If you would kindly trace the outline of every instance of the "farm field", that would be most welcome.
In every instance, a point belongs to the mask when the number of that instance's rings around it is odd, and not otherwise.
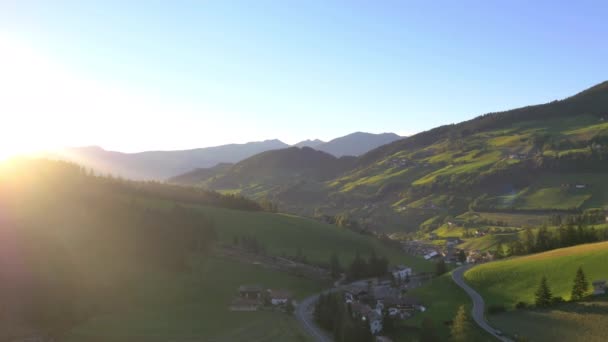
[[[487,305],[496,304],[503,304],[511,309],[517,302],[522,301],[532,303],[534,299],[534,293],[542,276],[546,276],[550,287],[554,295],[569,299],[573,280],[578,267],[582,266],[588,279],[592,281],[596,279],[604,279],[608,277],[608,271],[605,267],[608,263],[608,241],[559,249],[542,253],[499,261],[474,267],[465,273],[465,278],[484,298]]]
[[[109,341],[116,342],[140,340],[152,341],[186,341],[197,340],[232,341],[308,341],[307,335],[301,330],[295,318],[283,313],[266,311],[250,312],[232,312],[227,309],[240,284],[259,284],[266,287],[289,289],[298,300],[322,289],[323,285],[316,282],[224,259],[212,257],[196,266],[192,274],[186,275],[165,274],[157,272],[143,276],[140,280],[131,285],[133,297],[119,313],[110,313],[96,316],[72,329],[66,337],[65,341]]]
[[[457,247],[469,250],[477,250],[484,251],[494,249],[499,242],[506,246],[509,243],[516,240],[520,234],[518,233],[500,233],[496,234],[488,234],[481,237],[468,239]]]

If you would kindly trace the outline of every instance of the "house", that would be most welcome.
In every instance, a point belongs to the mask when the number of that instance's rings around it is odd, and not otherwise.
[[[254,299],[259,299],[262,297],[262,293],[264,289],[259,285],[243,285],[239,287],[238,291],[241,298]]]
[[[426,260],[430,260],[431,259],[439,256],[439,253],[437,251],[433,251],[429,253],[424,256],[425,261]]]
[[[459,244],[463,242],[462,241],[460,238],[456,237],[449,237],[447,238],[446,239],[446,246],[451,247]]]
[[[232,301],[230,307],[228,308],[232,311],[257,311],[261,303],[262,302],[258,299],[252,299],[241,297],[237,297]]]
[[[371,307],[369,305],[357,302],[353,302],[352,304],[351,302],[351,311],[353,318],[357,318],[360,319],[365,320],[368,314],[373,311]]]
[[[412,269],[403,265],[401,265],[394,267],[391,271],[391,272],[393,276],[396,280],[404,280],[412,275]]]
[[[593,295],[601,295],[606,293],[606,285],[607,281],[605,280],[595,280],[597,281],[593,281],[592,284],[594,288]]]
[[[409,297],[395,298],[386,299],[382,302],[384,303],[384,307],[389,309],[393,308],[398,310],[407,312],[408,311],[414,311],[422,305],[419,300],[415,298],[407,296]]]
[[[343,287],[346,293],[346,295],[349,295],[351,299],[358,299],[368,294],[369,285],[351,283],[353,284],[348,285]]]
[[[291,300],[292,296],[291,293],[285,290],[275,289],[276,290],[270,289],[267,291],[268,295],[269,300],[270,298],[270,303],[273,305],[282,305],[287,304],[287,302]]]
[[[377,334],[381,332],[383,328],[382,321],[382,314],[374,310],[367,315],[367,319],[369,323],[370,330],[373,335]]]
[[[374,299],[382,301],[383,300],[389,298],[398,297],[399,293],[399,290],[390,286],[375,286],[372,290],[372,294]]]

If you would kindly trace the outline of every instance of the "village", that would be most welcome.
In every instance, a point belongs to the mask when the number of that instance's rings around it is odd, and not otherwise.
[[[433,274],[414,274],[412,268],[402,265],[391,268],[384,276],[344,283],[337,281],[332,291],[340,294],[344,305],[348,307],[353,319],[359,320],[367,325],[371,334],[377,336],[383,331],[384,321],[387,317],[393,320],[406,320],[419,313],[427,310],[421,301],[414,297],[407,295],[408,290],[421,285],[426,280],[430,278]],[[268,310],[284,312],[289,314],[293,313],[298,305],[290,291],[286,289],[270,289],[258,284],[243,284],[235,292],[235,296],[229,305],[229,311],[249,311]],[[383,341],[391,341],[384,337]]]

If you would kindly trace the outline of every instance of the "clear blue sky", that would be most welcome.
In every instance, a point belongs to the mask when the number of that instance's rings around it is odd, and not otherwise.
[[[602,1],[470,1],[127,1],[66,1],[23,1],[0,1],[0,32],[11,42],[3,53],[15,51],[39,57],[51,76],[39,84],[50,84],[58,94],[21,114],[18,103],[0,110],[26,119],[15,123],[17,131],[40,118],[48,130],[60,133],[44,135],[49,144],[85,145],[94,144],[123,151],[186,148],[277,138],[292,143],[309,138],[328,139],[355,131],[415,133],[440,125],[462,121],[484,113],[564,98],[608,78],[608,4]],[[29,92],[33,101],[44,89]],[[68,80],[53,87],[55,78],[64,79]],[[75,105],[70,100],[78,97],[82,100]],[[17,54],[16,60],[30,60]],[[37,83],[35,74],[29,82]]]

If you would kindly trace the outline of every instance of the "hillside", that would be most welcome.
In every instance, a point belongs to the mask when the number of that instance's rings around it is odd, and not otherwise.
[[[422,223],[434,221],[427,229],[436,229],[447,217],[457,217],[471,210],[481,213],[533,214],[546,218],[555,213],[577,213],[585,209],[608,206],[608,181],[606,177],[608,154],[608,83],[603,83],[564,100],[497,113],[490,113],[462,123],[444,126],[384,145],[357,158],[334,177],[320,164],[306,164],[299,177],[285,178],[269,187],[266,181],[259,181],[260,173],[249,173],[247,167],[232,173],[228,183],[212,182],[206,185],[213,189],[239,192],[247,196],[266,197],[276,202],[281,210],[308,215],[345,215],[376,230],[388,232],[417,231]],[[285,174],[270,163],[265,166],[264,175]],[[317,177],[320,173],[328,177]]]
[[[317,203],[325,202],[324,182],[337,176],[353,166],[355,157],[347,157],[337,158],[329,154],[306,147],[302,148],[292,147],[290,148],[262,153],[242,161],[222,172],[217,174],[203,182],[202,186],[211,189],[227,192],[235,192],[248,197],[268,200],[284,205],[280,210],[301,214],[313,214],[306,208],[311,208]]]
[[[333,226],[298,217],[262,212],[256,203],[233,196],[156,183],[136,182],[91,175],[83,168],[63,162],[43,160],[16,160],[0,163],[0,235],[4,244],[0,261],[0,300],[4,303],[0,323],[0,340],[34,331],[68,340],[130,341],[135,338],[155,341],[186,338],[230,340],[241,339],[246,332],[237,329],[229,322],[247,322],[247,332],[260,339],[300,340],[302,336],[293,319],[270,312],[253,317],[227,311],[226,306],[240,282],[263,283],[267,286],[288,286],[299,299],[325,285],[253,265],[245,265],[215,253],[217,247],[233,245],[234,239],[256,239],[269,256],[304,256],[312,263],[326,264],[333,252],[337,253],[344,266],[358,252],[365,256],[372,251],[387,257],[392,264],[408,264],[419,270],[428,270],[433,266],[420,259],[409,257],[373,238]],[[221,314],[223,325],[201,324]]]
[[[209,168],[198,168],[189,172],[172,177],[166,180],[167,182],[172,184],[187,185],[196,185],[201,183],[207,180],[228,170],[228,169],[235,164],[225,163],[221,163]]]
[[[605,265],[608,260],[608,241],[599,243],[582,245],[500,261],[478,266],[466,272],[465,277],[468,282],[482,294],[488,304],[504,304],[511,307],[520,300],[531,304],[534,299],[534,292],[542,276],[546,276],[554,294],[569,299],[573,281],[577,268],[582,266],[589,280],[604,279],[608,276]]]
[[[487,304],[506,304],[510,310],[519,301],[533,303],[535,291],[542,276],[546,276],[551,290],[554,295],[569,299],[573,281],[577,268],[582,267],[588,280],[606,279],[608,275],[605,265],[608,261],[608,242],[602,242],[593,244],[581,245],[477,266],[466,272],[465,278],[473,287],[481,293]],[[546,310],[519,310],[490,316],[490,320],[500,329],[512,334],[518,333],[534,341],[546,341],[583,339],[587,341],[601,341],[605,339],[606,329],[608,322],[608,303],[605,298],[591,298],[582,302],[561,304]]]
[[[211,167],[221,163],[234,163],[254,155],[265,151],[284,148],[290,146],[278,140],[267,140],[265,141],[224,145],[212,147],[187,150],[169,151],[149,151],[137,153],[126,153],[104,150],[98,147],[67,148],[57,152],[56,157],[84,165],[105,174],[109,173],[131,179],[144,180],[148,179],[161,180],[199,168]]]

